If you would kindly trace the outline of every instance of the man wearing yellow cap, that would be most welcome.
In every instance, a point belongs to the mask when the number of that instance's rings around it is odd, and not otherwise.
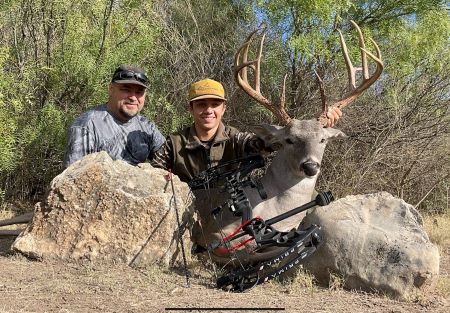
[[[259,153],[265,148],[262,140],[252,133],[240,132],[234,128],[223,124],[221,120],[226,109],[226,100],[223,86],[219,82],[209,79],[205,79],[191,84],[189,91],[189,110],[194,120],[194,124],[167,138],[166,143],[156,152],[151,164],[156,167],[163,168],[167,170],[171,169],[182,181],[188,182],[201,172],[213,166],[219,165],[245,156],[251,153]],[[200,220],[206,220],[213,209],[224,203],[229,199],[229,195],[222,190],[218,185],[208,185],[208,191],[200,189],[192,190],[196,198],[195,206],[200,215]],[[198,245],[197,239],[209,230],[204,230],[199,220],[192,227],[192,239]],[[332,116],[333,124],[340,116]],[[201,248],[192,251],[202,252]]]
[[[221,83],[210,79],[205,79],[191,84],[189,91],[189,109],[194,121],[193,125],[175,134],[168,137],[166,142],[155,155],[152,161],[153,166],[172,170],[174,174],[178,175],[182,181],[189,182],[195,175],[208,168],[243,156],[250,152],[256,152],[262,149],[261,142],[251,133],[240,132],[235,128],[222,124],[222,118],[226,108],[226,101],[224,89]]]
[[[169,136],[166,142],[155,154],[151,162],[153,166],[166,169],[171,169],[183,182],[188,182],[199,173],[213,166],[242,157],[250,153],[257,153],[264,149],[264,143],[253,134],[246,132],[240,132],[235,128],[222,124],[222,118],[226,108],[225,92],[221,83],[211,79],[204,79],[191,84],[189,91],[189,110],[194,120],[194,124],[175,134]],[[338,109],[329,113],[330,122],[328,126],[332,127],[342,114]]]

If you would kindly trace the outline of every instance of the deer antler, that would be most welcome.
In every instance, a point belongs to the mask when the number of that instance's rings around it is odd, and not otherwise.
[[[344,58],[348,72],[349,86],[350,91],[344,98],[330,105],[330,107],[336,107],[342,109],[351,103],[375,82],[381,75],[384,66],[381,57],[380,49],[374,40],[370,39],[374,46],[376,51],[376,56],[366,50],[364,39],[364,37],[358,25],[354,21],[350,21],[357,31],[358,33],[359,45],[361,52],[361,56],[362,68],[353,66],[349,56],[345,41],[341,32],[339,31],[340,40]],[[367,56],[369,56],[376,64],[376,69],[372,76],[369,76],[369,72]],[[323,110],[318,120],[325,126],[327,123],[327,116],[326,118],[327,109],[326,102],[323,106]],[[358,86],[356,86],[356,75],[357,71],[362,71],[363,76],[362,79],[362,83]],[[323,98],[322,100],[323,104],[325,102]]]
[[[244,90],[247,94],[272,112],[279,120],[283,126],[288,124],[291,120],[291,119],[285,110],[285,87],[287,74],[284,78],[283,83],[282,94],[280,98],[280,102],[278,106],[276,106],[269,100],[262,95],[260,91],[260,67],[263,43],[264,42],[265,34],[263,34],[258,50],[256,59],[249,61],[247,59],[249,47],[255,34],[257,33],[259,29],[257,29],[250,34],[245,41],[237,51],[235,55],[234,70],[234,74],[236,82],[240,88]],[[255,81],[255,88],[251,87],[248,81],[247,72],[248,66],[254,71]]]

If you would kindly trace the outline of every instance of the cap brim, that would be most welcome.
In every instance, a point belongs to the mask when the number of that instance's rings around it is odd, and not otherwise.
[[[140,82],[136,80],[116,80],[112,82],[115,82],[113,83],[124,84],[133,84],[142,86],[146,88],[148,88],[148,85],[144,85],[146,84]]]
[[[189,100],[190,101],[192,101],[204,99],[218,99],[226,101],[226,98],[220,96],[214,95],[202,95],[197,97],[196,97]]]

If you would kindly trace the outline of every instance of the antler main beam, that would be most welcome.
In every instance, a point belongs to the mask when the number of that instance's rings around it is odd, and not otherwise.
[[[336,107],[342,109],[347,106],[355,100],[379,78],[383,70],[384,66],[381,57],[381,53],[379,48],[375,41],[370,38],[375,48],[376,56],[370,52],[366,50],[364,37],[359,26],[354,21],[350,21],[356,30],[358,34],[359,47],[361,51],[361,61],[362,67],[354,67],[348,53],[348,50],[342,33],[339,30],[339,33],[342,51],[348,74],[349,93],[342,99],[328,106],[324,105],[324,109],[319,118],[319,120],[325,127],[327,120],[325,107]],[[374,73],[370,76],[367,56],[376,63],[376,68]],[[356,75],[358,71],[362,71],[362,81],[358,87]]]
[[[384,66],[381,57],[380,49],[374,40],[370,39],[374,46],[377,55],[373,54],[366,49],[364,37],[358,25],[354,21],[350,21],[358,34],[359,47],[361,52],[361,67],[354,67],[350,58],[344,38],[340,30],[339,33],[342,51],[348,73],[349,85],[349,93],[342,99],[329,105],[327,104],[323,90],[323,83],[317,74],[321,89],[321,93],[323,108],[318,120],[325,126],[327,125],[327,112],[329,107],[335,107],[342,109],[350,104],[375,82],[381,75]],[[265,35],[264,33],[258,48],[255,60],[248,60],[248,52],[254,36],[260,30],[258,29],[249,34],[245,42],[240,46],[235,55],[234,66],[234,76],[237,84],[242,89],[250,96],[272,112],[283,126],[289,124],[292,119],[285,110],[285,101],[286,77],[284,77],[282,90],[279,105],[275,105],[269,100],[263,96],[260,90],[260,82],[261,78],[260,69],[262,56],[262,52]],[[255,87],[251,86],[248,80],[248,68],[253,69]],[[368,58],[372,59],[376,65],[376,69],[372,75],[369,74]],[[357,73],[362,72],[361,84],[357,85]]]
[[[291,119],[285,110],[285,92],[286,76],[284,77],[281,97],[280,98],[280,102],[278,106],[275,105],[261,94],[260,89],[260,67],[262,54],[262,50],[265,37],[265,34],[263,34],[257,53],[257,58],[248,62],[248,51],[254,36],[259,30],[259,28],[251,33],[237,51],[235,55],[234,70],[234,75],[236,82],[246,93],[273,113],[278,119],[282,125],[287,125],[291,120]],[[248,81],[247,68],[251,68],[253,70],[255,79],[255,87],[253,88]]]

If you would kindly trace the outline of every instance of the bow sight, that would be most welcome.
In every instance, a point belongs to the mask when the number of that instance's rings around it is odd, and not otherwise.
[[[262,199],[266,196],[261,184],[248,176],[253,170],[264,166],[264,159],[258,155],[253,155],[248,157],[234,160],[208,169],[202,172],[189,183],[190,189],[206,189],[221,182],[223,189],[229,193],[230,197],[224,204],[212,210],[211,214],[215,216],[223,209],[228,209],[236,216],[242,217],[242,224],[236,231],[217,242],[210,243],[206,249],[210,252],[218,251],[222,253],[231,253],[251,241],[255,241],[255,250],[251,253],[260,253],[277,247],[275,257],[266,261],[233,269],[217,279],[217,288],[240,292],[279,276],[291,269],[300,265],[303,260],[315,252],[322,240],[319,226],[313,225],[304,230],[293,229],[287,232],[277,231],[272,225],[315,206],[321,206],[328,205],[334,198],[330,191],[318,194],[314,200],[284,213],[267,220],[252,216],[252,207],[244,191],[244,187],[257,188]],[[232,248],[228,248],[231,242],[246,235],[250,238]]]

